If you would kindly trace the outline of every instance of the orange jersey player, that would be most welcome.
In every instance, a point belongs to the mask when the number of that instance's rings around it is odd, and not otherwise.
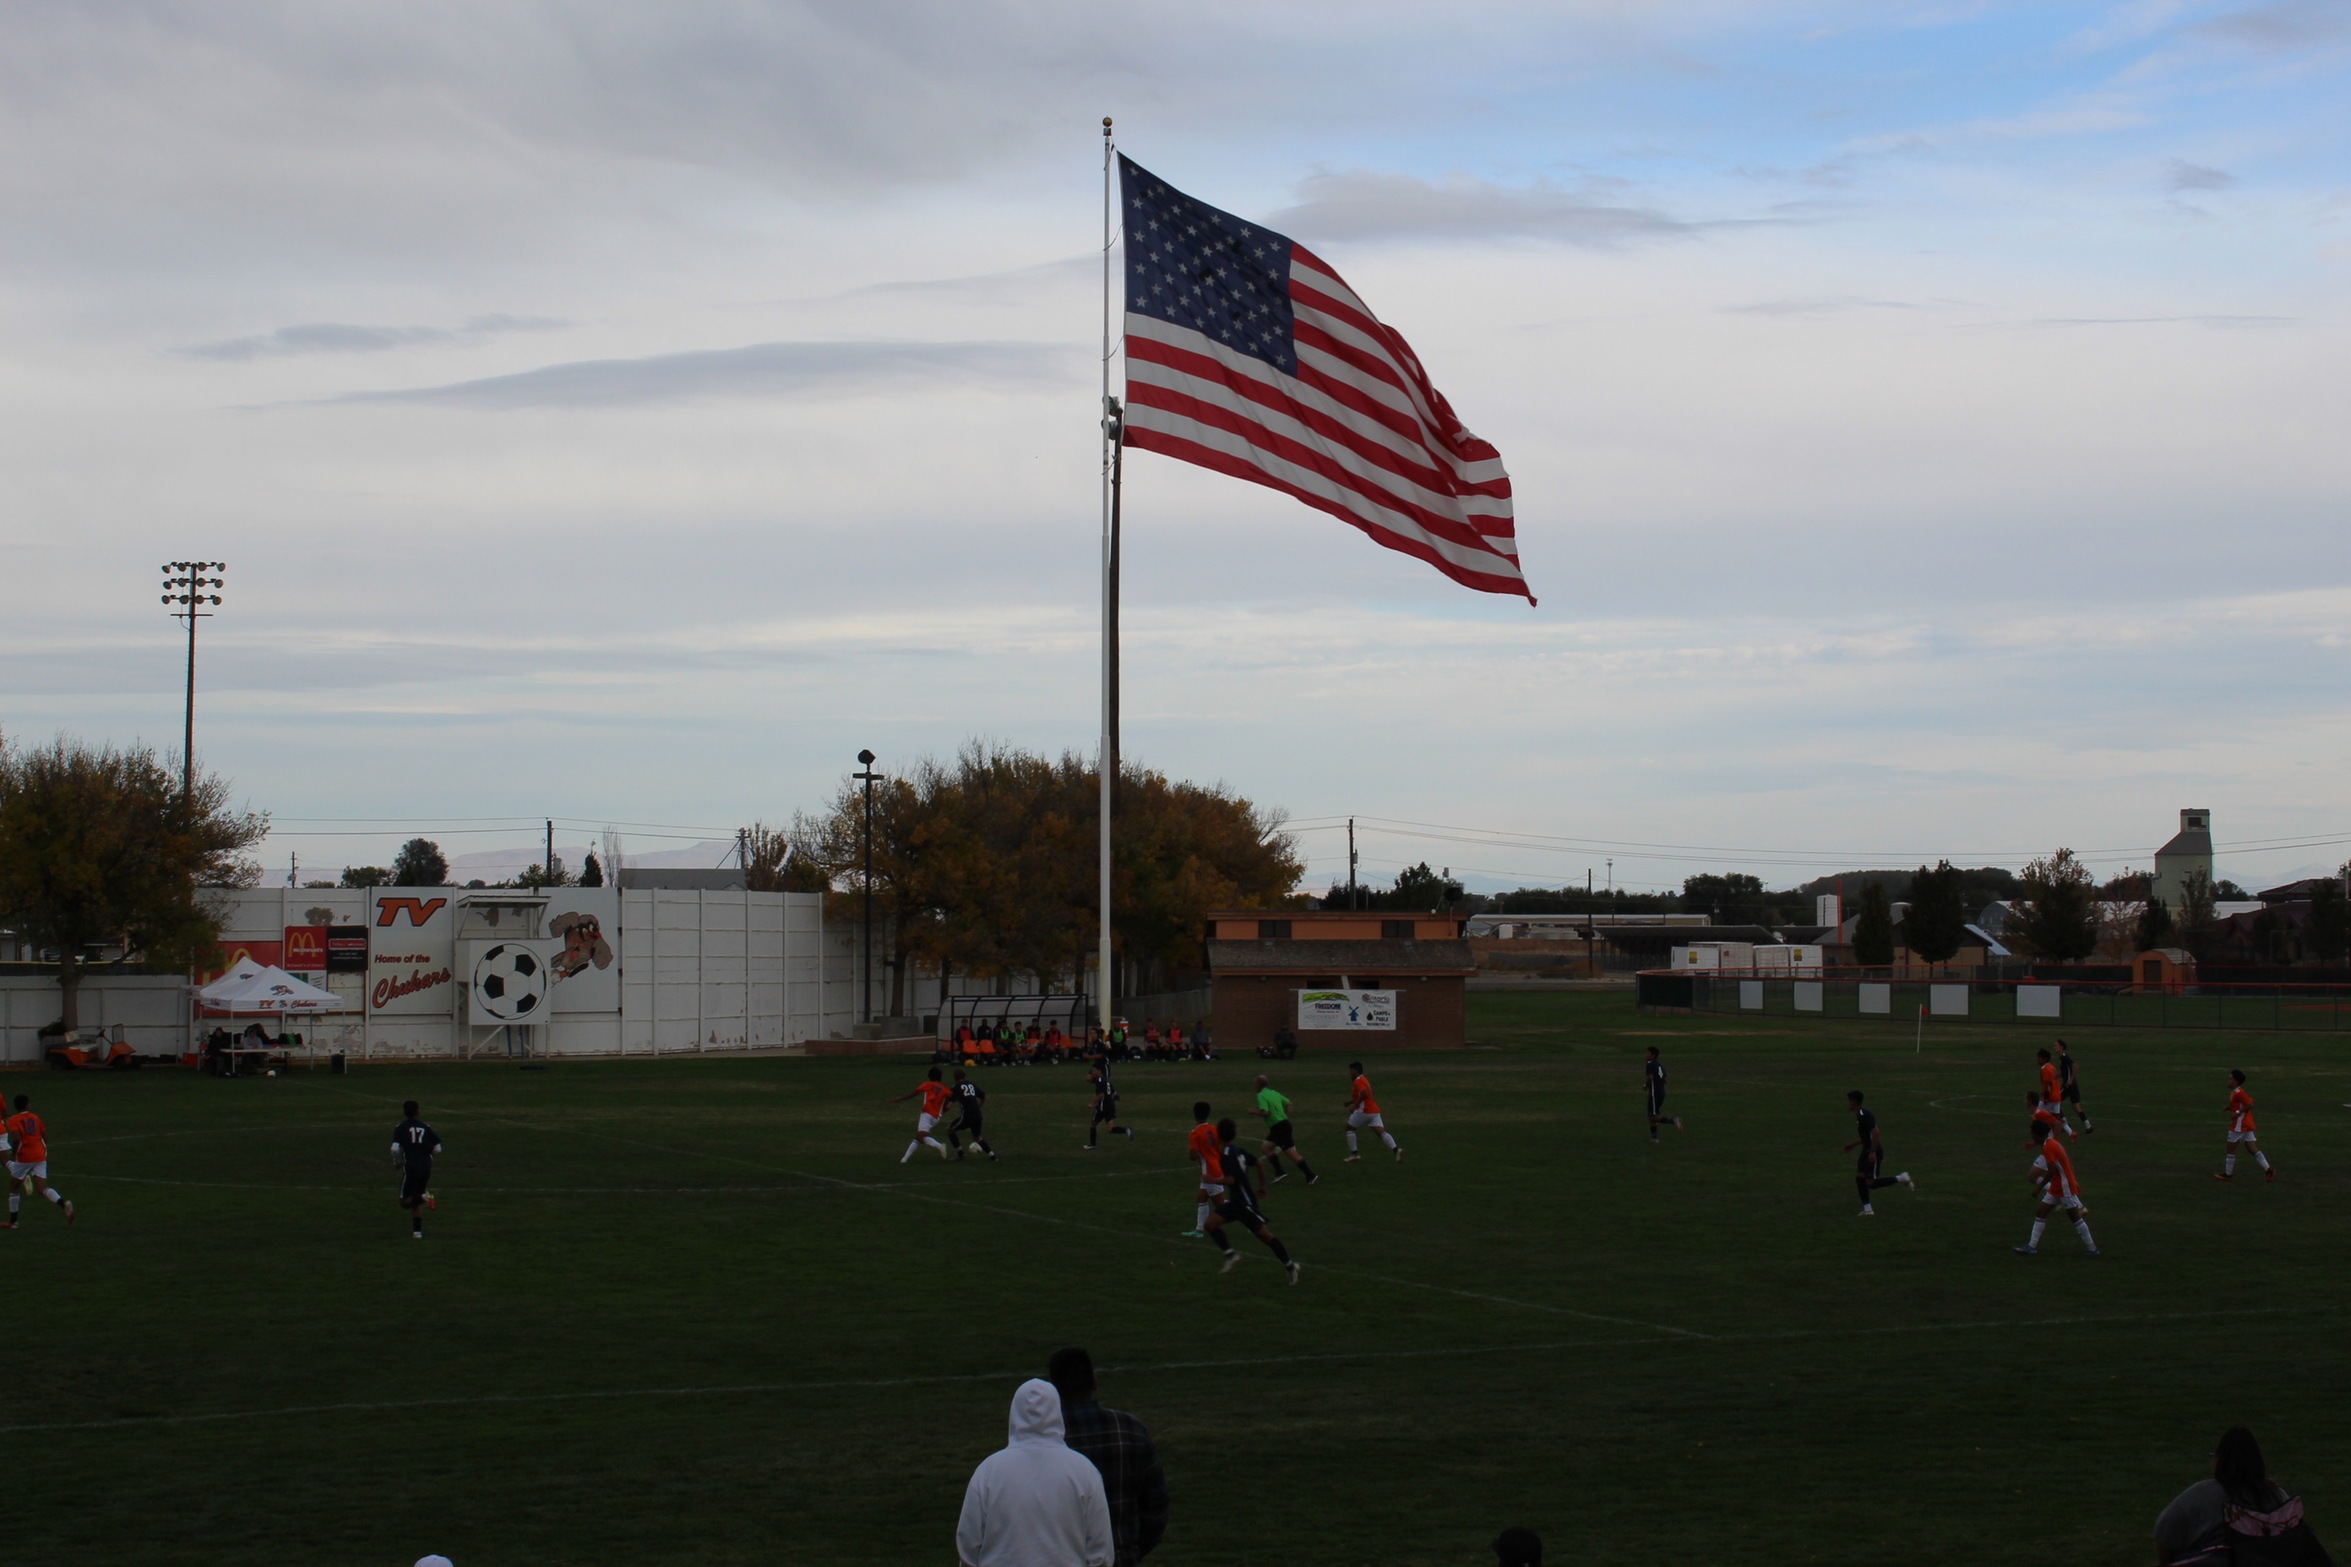
[[[1223,1165],[1221,1154],[1222,1141],[1215,1126],[1210,1123],[1211,1105],[1202,1100],[1193,1106],[1196,1124],[1187,1137],[1187,1150],[1200,1167],[1194,1228],[1182,1233],[1191,1239],[1207,1234],[1207,1221],[1225,1190]]]
[[[1358,1131],[1365,1129],[1375,1130],[1385,1146],[1394,1152],[1397,1160],[1401,1160],[1402,1151],[1395,1138],[1385,1129],[1383,1116],[1364,1071],[1363,1062],[1350,1062],[1350,1070],[1353,1075],[1349,1098],[1346,1140],[1349,1152],[1343,1162],[1359,1162]]]
[[[15,1113],[6,1119],[0,1149],[7,1150],[10,1184],[6,1229],[17,1226],[22,1192],[32,1190],[60,1207],[69,1226],[75,1219],[74,1205],[49,1185],[45,1124],[29,1107],[29,1095],[19,1093],[13,1100]]]
[[[2055,1211],[2067,1212],[2089,1257],[2095,1258],[2101,1255],[2088,1226],[2079,1181],[2066,1150],[2049,1126],[2037,1116],[2028,1127],[2028,1140],[2039,1150],[2031,1168],[2031,1179],[2040,1196],[2028,1243],[2014,1248],[2019,1255],[2036,1255],[2047,1219]]]
[[[942,1080],[942,1070],[935,1066],[929,1069],[926,1081],[909,1093],[895,1097],[887,1102],[898,1103],[919,1097],[923,1103],[918,1114],[916,1136],[909,1142],[900,1164],[908,1162],[921,1146],[927,1145],[937,1150],[943,1160],[950,1157],[950,1149],[930,1134],[950,1102],[951,1092]]]
[[[2052,1120],[2063,1129],[2068,1139],[2072,1140],[2076,1135],[2070,1124],[2064,1120],[2061,1075],[2052,1059],[2051,1052],[2045,1048],[2037,1052],[2039,1063],[2039,1112]]]
[[[2253,1099],[2245,1087],[2246,1077],[2242,1070],[2232,1069],[2229,1075],[2232,1085],[2227,1104],[2229,1123],[2223,1169],[2214,1177],[2222,1181],[2233,1179],[2239,1143],[2254,1157],[2268,1181],[2275,1182],[2278,1174],[2258,1145]]]

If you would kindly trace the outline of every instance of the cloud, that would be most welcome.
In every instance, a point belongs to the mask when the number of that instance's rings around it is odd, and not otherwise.
[[[490,409],[639,407],[723,398],[780,398],[858,394],[905,387],[984,384],[1040,386],[1063,383],[1081,371],[1090,358],[1071,346],[1033,342],[798,341],[550,365],[525,372],[419,388],[353,392],[327,401],[342,403],[406,403]]]
[[[2256,49],[2281,52],[2305,49],[2351,35],[2351,9],[2337,0],[2268,0],[2204,22],[2200,30],[2209,36]]]
[[[1867,298],[1852,296],[1827,297],[1772,300],[1722,307],[1727,313],[1758,315],[1772,317],[1807,317],[1865,309],[1912,310],[1923,308],[1920,304],[1910,301]]]
[[[2236,177],[2222,170],[2175,158],[2168,164],[2163,181],[2164,188],[2171,192],[2227,190],[2239,184]]]
[[[2029,325],[2057,327],[2162,325],[2190,324],[2223,329],[2262,328],[2295,324],[2298,318],[2286,315],[2206,313],[2120,317],[2047,317],[2034,319]]]
[[[1631,243],[1688,237],[1704,226],[1681,221],[1648,207],[1598,199],[1544,182],[1513,188],[1459,173],[1435,182],[1404,175],[1357,172],[1316,174],[1298,184],[1298,202],[1267,220],[1280,230],[1330,238],[1533,238],[1599,248],[1615,248]]]
[[[370,353],[412,346],[476,341],[511,332],[555,330],[569,324],[554,318],[517,316],[500,313],[473,316],[457,329],[422,326],[374,326],[340,323],[304,323],[280,327],[270,332],[203,343],[171,350],[174,358],[238,362],[272,357],[327,354]]]

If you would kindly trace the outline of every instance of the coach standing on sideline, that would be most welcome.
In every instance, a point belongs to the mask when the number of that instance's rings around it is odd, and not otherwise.
[[[1051,1383],[1031,1378],[1016,1389],[1011,1404],[1007,1445],[980,1462],[969,1483],[955,1535],[963,1567],[1111,1567],[1115,1557],[1102,1477],[1093,1464],[1065,1445],[1060,1395]]]
[[[1148,1429],[1134,1415],[1098,1404],[1098,1381],[1089,1352],[1072,1346],[1056,1352],[1049,1361],[1049,1376],[1061,1396],[1067,1446],[1090,1459],[1102,1475],[1110,1512],[1117,1567],[1134,1567],[1161,1542],[1166,1527],[1169,1503],[1165,1478]]]

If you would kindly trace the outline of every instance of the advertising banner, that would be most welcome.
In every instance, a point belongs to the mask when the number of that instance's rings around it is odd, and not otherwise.
[[[1298,991],[1298,1029],[1307,1030],[1393,1031],[1397,1026],[1397,993],[1392,990],[1331,989]]]
[[[458,988],[454,982],[454,920],[449,893],[422,890],[377,892],[370,900],[367,1005],[376,1014],[451,1016]]]
[[[368,927],[364,925],[335,925],[327,928],[325,969],[331,973],[365,973],[368,966]]]
[[[199,972],[197,980],[199,986],[211,983],[242,961],[249,960],[257,965],[282,967],[282,943],[278,941],[229,939],[224,937],[218,945],[215,964]]]
[[[620,968],[618,962],[620,903],[619,888],[551,888],[545,930],[549,940],[561,943],[550,974],[552,1010],[557,1013],[616,1012],[621,1010]]]
[[[328,927],[321,925],[284,926],[283,960],[280,966],[288,972],[300,975],[326,972]]]

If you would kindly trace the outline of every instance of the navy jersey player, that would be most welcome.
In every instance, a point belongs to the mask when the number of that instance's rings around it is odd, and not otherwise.
[[[1223,1253],[1223,1271],[1230,1272],[1240,1258],[1223,1228],[1227,1223],[1237,1225],[1263,1242],[1283,1266],[1289,1283],[1297,1284],[1300,1268],[1271,1228],[1259,1202],[1268,1186],[1260,1160],[1241,1146],[1236,1123],[1228,1117],[1217,1122],[1218,1154],[1223,1173],[1223,1190],[1215,1208],[1205,1222],[1205,1234]]]
[[[415,1100],[404,1103],[404,1118],[395,1128],[391,1148],[403,1171],[399,1202],[411,1214],[413,1238],[423,1239],[422,1211],[438,1206],[429,1189],[434,1159],[441,1150],[441,1142],[432,1128],[419,1118],[419,1105]]]
[[[1685,1129],[1680,1118],[1665,1115],[1663,1111],[1666,1083],[1666,1072],[1657,1046],[1649,1046],[1646,1050],[1643,1066],[1649,1132],[1652,1142],[1658,1142],[1660,1124],[1673,1124],[1678,1131]]]
[[[961,1135],[968,1133],[973,1139],[974,1146],[994,1161],[999,1157],[984,1137],[984,1103],[986,1091],[968,1078],[964,1070],[959,1068],[954,1073],[951,1095],[959,1113],[956,1125],[948,1130],[948,1141],[959,1161],[966,1157],[960,1141]]]
[[[1845,1145],[1845,1151],[1859,1150],[1855,1178],[1861,1203],[1860,1216],[1873,1216],[1872,1191],[1899,1184],[1915,1188],[1915,1183],[1908,1171],[1889,1177],[1882,1175],[1883,1154],[1882,1139],[1877,1118],[1874,1112],[1864,1107],[1863,1091],[1855,1090],[1847,1094],[1848,1105],[1856,1119],[1856,1140]]]
[[[1092,1094],[1092,1116],[1084,1148],[1090,1150],[1096,1149],[1099,1132],[1106,1126],[1114,1134],[1123,1134],[1131,1141],[1134,1135],[1132,1128],[1121,1124],[1118,1119],[1118,1096],[1111,1074],[1111,1062],[1105,1054],[1095,1062],[1089,1074],[1089,1082]]]

